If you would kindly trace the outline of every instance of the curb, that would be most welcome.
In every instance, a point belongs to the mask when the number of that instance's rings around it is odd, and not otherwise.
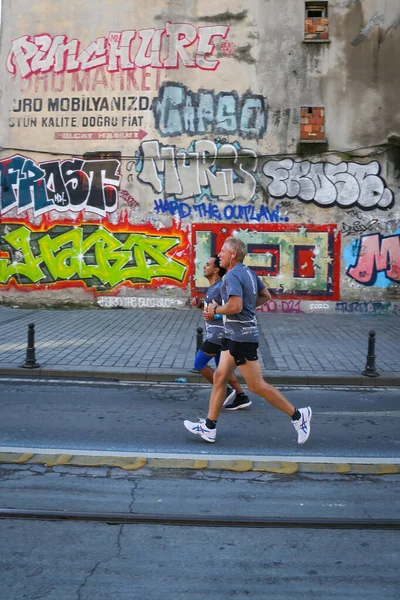
[[[230,458],[195,456],[188,458],[178,458],[173,455],[167,455],[163,457],[151,455],[124,454],[119,456],[111,453],[102,455],[86,453],[76,454],[45,452],[33,452],[28,449],[24,452],[0,452],[0,464],[33,465],[91,467],[117,467],[127,471],[136,471],[143,468],[158,469],[170,469],[217,470],[240,472],[265,472],[286,475],[291,475],[299,473],[328,474],[385,475],[400,473],[400,458],[384,460],[363,458],[344,461],[342,457],[337,460],[318,458],[315,462],[303,459],[295,460],[291,457],[277,459],[273,457],[265,457],[265,459],[247,457],[228,459]]]
[[[109,367],[105,369],[99,367],[89,368],[81,368],[77,367],[65,368],[48,366],[31,369],[27,369],[10,364],[3,364],[0,370],[0,376],[39,377],[102,380],[149,382],[173,382],[178,378],[184,378],[189,383],[204,383],[202,376],[187,370],[159,369],[158,371],[121,369]],[[273,384],[298,385],[336,385],[366,387],[400,387],[400,372],[381,372],[379,376],[374,378],[362,375],[358,372],[351,371],[347,372],[328,371],[319,373],[303,371],[263,371],[264,378]],[[244,382],[243,378],[239,376],[239,381]]]

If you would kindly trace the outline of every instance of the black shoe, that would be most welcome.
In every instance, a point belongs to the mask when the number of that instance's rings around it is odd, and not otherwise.
[[[248,396],[243,393],[241,394],[236,394],[236,396],[233,401],[229,404],[226,404],[225,407],[226,410],[236,410],[244,408],[249,407],[252,403]]]
[[[232,389],[232,388],[228,386],[225,400],[223,406],[225,406],[229,401],[234,400],[234,399],[236,395],[236,391]]]

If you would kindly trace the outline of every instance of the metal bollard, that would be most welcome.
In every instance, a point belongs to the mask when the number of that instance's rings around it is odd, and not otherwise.
[[[197,354],[197,353],[200,349],[203,342],[203,328],[199,327],[197,327],[196,330],[197,333],[196,338],[196,356]],[[199,373],[194,367],[193,369],[192,367],[191,372],[194,373],[198,374]]]
[[[23,368],[37,368],[41,365],[36,362],[35,353],[35,340],[34,342],[35,330],[34,332],[35,327],[34,323],[28,324],[28,338],[27,345],[26,358],[25,362],[20,366]]]
[[[362,375],[370,377],[378,377],[380,374],[376,371],[375,364],[375,331],[371,330],[369,333],[368,346],[368,351],[366,365],[365,369],[362,373]]]
[[[197,331],[196,340],[196,354],[200,349],[203,343],[203,328],[201,327],[199,327],[195,330]]]

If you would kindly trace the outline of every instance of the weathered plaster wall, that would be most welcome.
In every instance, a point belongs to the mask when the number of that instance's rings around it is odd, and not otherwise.
[[[2,90],[0,110],[1,170],[0,243],[0,301],[51,304],[63,302],[135,306],[187,306],[188,295],[205,291],[201,265],[229,234],[240,235],[248,245],[248,262],[264,279],[276,297],[264,310],[352,310],[376,312],[399,312],[400,255],[400,150],[399,63],[400,55],[400,0],[328,1],[329,41],[304,42],[305,4],[302,0],[186,1],[149,0],[146,4],[125,1],[55,2],[4,1],[0,59]],[[300,142],[300,130],[307,123],[301,107],[320,107],[322,146]]]

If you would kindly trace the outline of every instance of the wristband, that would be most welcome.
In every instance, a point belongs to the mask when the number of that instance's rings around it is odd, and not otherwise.
[[[216,312],[216,310],[218,307],[218,305],[215,305],[214,308],[214,316],[218,316]]]

